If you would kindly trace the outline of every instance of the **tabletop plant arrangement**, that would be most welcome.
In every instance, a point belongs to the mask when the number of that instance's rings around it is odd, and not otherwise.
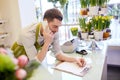
[[[54,7],[55,8],[59,8],[62,12],[64,17],[63,21],[67,22],[68,20],[68,8],[69,0],[47,0],[47,1],[52,3]]]
[[[103,31],[107,31],[105,30],[108,29],[110,25],[111,19],[113,17],[107,16],[95,16],[92,18],[92,22],[94,29],[94,33],[95,37],[97,40],[102,39],[103,39]]]
[[[107,3],[110,1],[108,0],[80,0],[81,9],[80,12],[81,15],[93,15],[91,16],[96,15],[98,15],[99,14],[99,10],[100,10],[100,14],[107,14],[105,12],[107,11],[107,7],[106,9],[107,5],[106,7]]]
[[[89,13],[87,14],[92,15],[97,15],[98,13],[99,6],[97,4],[97,0],[89,0]]]
[[[57,7],[56,3],[57,5],[57,2],[59,2],[62,8],[63,8],[68,1],[69,0],[48,0],[48,2],[52,2],[55,8],[56,7]]]
[[[82,39],[87,39],[88,35],[88,34],[91,30],[92,26],[91,21],[87,22],[86,19],[88,18],[86,18],[82,17],[84,18],[79,18],[79,24],[81,31],[81,35]]]
[[[79,25],[82,33],[84,33],[88,32],[88,29],[86,25],[86,18],[79,18]]]
[[[109,0],[98,0],[97,6],[98,4],[99,8],[99,14],[103,14],[102,15],[106,14],[107,16],[107,10],[108,12],[107,5],[107,4]]]
[[[87,9],[89,2],[89,0],[80,0],[81,9],[80,12],[81,15],[87,15],[88,12]]]
[[[73,36],[77,36],[78,31],[78,27],[71,27],[70,29]]]
[[[12,55],[11,54],[9,51],[3,48],[0,48],[0,80],[25,80],[32,76],[32,73],[34,69],[38,67],[38,63],[34,61],[35,62],[31,61],[33,62],[28,62],[28,60],[27,56],[23,55],[22,55],[17,58],[16,58]]]
[[[110,1],[108,0],[98,0],[97,3],[98,6],[102,7],[106,7],[106,4]]]
[[[111,20],[112,17],[110,16],[94,16],[92,19],[93,27],[94,25],[94,30],[99,31],[101,31],[107,28],[109,28]]]

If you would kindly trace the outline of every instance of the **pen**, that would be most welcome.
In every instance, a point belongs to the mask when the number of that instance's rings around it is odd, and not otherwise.
[[[85,71],[85,73],[88,72],[89,68],[90,67],[85,67],[82,72],[84,73]]]

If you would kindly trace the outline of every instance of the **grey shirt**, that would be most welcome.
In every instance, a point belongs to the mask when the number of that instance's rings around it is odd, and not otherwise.
[[[22,29],[21,33],[17,42],[19,43],[17,44],[23,45],[25,49],[26,53],[30,60],[34,59],[36,56],[38,52],[37,51],[37,50],[34,45],[35,41],[36,27],[38,23],[34,23],[34,24],[28,26],[23,29]],[[59,36],[57,31],[55,34],[55,36],[53,40],[52,44],[51,44],[54,50],[54,55],[56,55],[56,54],[61,52],[60,46],[59,43]],[[38,38],[38,42],[41,46],[42,41],[43,43],[44,37],[39,34]]]

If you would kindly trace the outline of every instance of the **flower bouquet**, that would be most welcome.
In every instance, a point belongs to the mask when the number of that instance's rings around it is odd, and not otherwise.
[[[16,58],[12,56],[10,56],[9,52],[3,48],[0,48],[0,79],[3,80],[23,80],[27,75],[27,73],[25,69],[22,68],[28,63],[28,58],[24,55],[22,55],[17,58]]]
[[[29,61],[28,63],[28,59],[27,56],[23,55],[22,55],[17,58],[15,58],[9,50],[2,48],[0,48],[0,80],[25,80],[30,77],[32,76],[32,74],[33,70],[39,66],[39,62],[35,61],[37,60]]]

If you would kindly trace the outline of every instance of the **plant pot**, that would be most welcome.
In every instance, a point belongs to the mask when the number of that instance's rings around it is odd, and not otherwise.
[[[103,34],[103,38],[106,39],[110,36],[110,33],[108,32],[104,32]]]
[[[87,15],[87,9],[85,8],[81,8],[80,13],[82,15]]]
[[[71,32],[73,36],[77,36],[78,31],[71,31]]]
[[[73,27],[70,29],[73,36],[77,36],[78,32],[78,27]]]
[[[83,40],[87,40],[88,36],[88,33],[81,33],[81,36]]]
[[[94,7],[89,7],[89,15],[97,15],[98,13],[99,7],[97,6],[92,6]]]
[[[107,8],[101,8],[101,11],[100,9],[99,14],[107,14],[107,10],[108,12]]]
[[[95,40],[100,41],[98,40],[103,40],[103,31],[96,31],[94,32]]]

